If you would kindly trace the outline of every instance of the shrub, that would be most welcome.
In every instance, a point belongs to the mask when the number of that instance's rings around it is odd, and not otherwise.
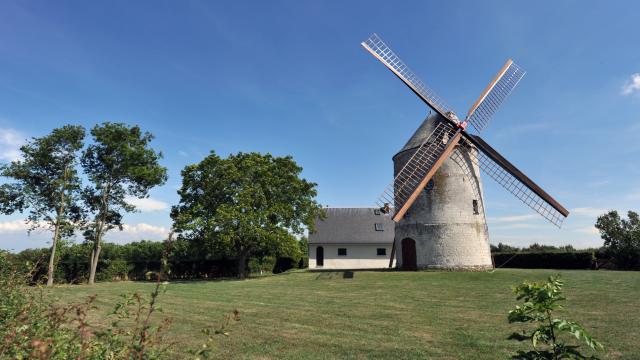
[[[128,280],[130,271],[133,269],[133,265],[129,263],[124,259],[105,259],[99,263],[102,265],[100,270],[97,274],[97,279],[101,281]]]
[[[278,257],[271,271],[275,274],[281,273],[297,267],[298,263],[293,258],[287,257]]]
[[[60,248],[59,262],[56,268],[55,279],[56,282],[81,283],[88,281],[89,267],[89,259],[91,251],[91,246],[88,244],[71,244],[71,245]]]
[[[5,252],[6,261],[11,262],[15,269],[21,269],[23,275],[30,275],[27,280],[29,284],[41,283],[46,281],[47,269],[47,264],[46,262],[49,257],[50,251],[49,249],[42,248],[40,249],[27,249],[18,254],[14,255]],[[29,264],[28,274],[24,266],[25,264]]]
[[[581,325],[576,322],[555,318],[553,312],[563,309],[560,302],[566,300],[562,294],[563,283],[559,276],[552,276],[545,282],[530,283],[525,281],[514,289],[517,300],[522,300],[523,304],[517,306],[508,313],[508,323],[527,323],[535,325],[535,329],[512,334],[510,338],[521,341],[530,340],[534,349],[530,351],[520,351],[512,357],[518,359],[586,359],[587,357],[581,354],[577,346],[568,345],[559,338],[563,334],[567,334],[586,344],[590,348],[597,351],[604,350],[603,345],[593,339]]]
[[[248,264],[249,272],[255,274],[271,273],[273,268],[277,261],[277,259],[271,256],[266,256],[258,258],[250,258]]]
[[[298,263],[298,267],[299,269],[303,269],[308,268],[308,263],[309,259],[308,256],[303,256]]]

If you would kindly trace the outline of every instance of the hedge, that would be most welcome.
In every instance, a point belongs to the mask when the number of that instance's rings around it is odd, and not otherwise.
[[[590,251],[577,251],[573,252],[549,252],[497,253],[492,254],[495,267],[512,268],[543,269],[591,269],[595,268],[596,260],[594,253]]]
[[[160,270],[163,244],[154,242],[140,242],[123,245],[104,243],[97,271],[97,280],[102,281],[125,280],[146,280],[148,272],[156,272]],[[237,260],[225,258],[214,259],[198,258],[188,252],[174,251],[169,256],[168,263],[170,270],[169,279],[207,279],[237,276]],[[91,248],[88,244],[75,244],[61,248],[58,258],[54,276],[56,282],[75,283],[82,283],[87,281],[89,270],[89,260]],[[10,258],[13,262],[22,264],[29,263],[33,266],[32,283],[42,283],[46,277],[50,249],[43,248],[25,250],[17,254],[11,254]],[[299,268],[309,263],[304,259],[298,260],[287,257],[268,257],[261,259],[249,259],[249,269],[254,272],[267,272],[280,273],[295,268]]]

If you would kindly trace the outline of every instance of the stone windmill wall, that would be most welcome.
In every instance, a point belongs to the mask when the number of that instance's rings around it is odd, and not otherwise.
[[[472,163],[468,152],[476,149],[457,146],[450,158],[445,161],[425,190],[421,193],[402,219],[395,226],[396,256],[398,268],[409,269],[414,267],[453,270],[479,270],[493,268],[492,264],[482,196],[482,185],[478,166]],[[423,141],[430,135],[438,121],[445,121],[438,114],[429,116],[417,130],[401,151],[393,157],[394,167],[394,175],[398,173]],[[411,259],[415,252],[415,260]]]

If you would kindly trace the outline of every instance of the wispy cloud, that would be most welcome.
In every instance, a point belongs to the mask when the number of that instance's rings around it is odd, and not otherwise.
[[[537,219],[539,216],[535,214],[528,214],[526,215],[518,215],[508,216],[494,217],[490,217],[487,219],[491,222],[517,222],[526,221],[530,220]]]
[[[143,198],[127,197],[126,202],[134,206],[139,210],[143,212],[161,211],[165,210],[169,207],[168,204],[162,201],[151,198]]]
[[[636,191],[636,192],[629,193],[625,198],[627,200],[633,201],[640,200],[640,191]]]
[[[127,224],[124,224],[122,232],[128,234],[136,234],[134,235],[143,234],[149,234],[160,235],[164,236],[169,234],[169,230],[163,226],[157,226],[144,223],[139,223],[131,225]]]
[[[526,223],[512,223],[510,224],[500,225],[496,226],[492,226],[491,225],[490,230],[503,230],[522,229],[527,229],[538,228],[542,226]]]
[[[14,161],[20,159],[19,147],[25,143],[25,137],[18,131],[14,129],[6,128],[0,128],[0,161]]]
[[[635,73],[631,75],[631,77],[623,87],[621,93],[624,95],[629,95],[635,92],[640,90],[640,73]]]
[[[574,216],[579,216],[590,217],[594,218],[599,216],[609,211],[607,209],[590,207],[578,207],[570,210],[570,214]]]
[[[143,240],[154,240],[158,241],[166,239],[169,233],[169,228],[162,226],[158,226],[145,223],[139,223],[135,224],[125,224],[122,231],[118,231],[115,229],[106,234],[106,241],[122,244]]]
[[[607,185],[611,184],[611,180],[597,180],[599,181],[594,181],[587,183],[587,186],[590,187],[603,187]]]
[[[43,229],[33,232],[27,237],[27,232],[30,226],[26,223],[24,219],[17,219],[0,222],[0,249],[8,249],[21,250],[30,247],[35,248],[48,246],[50,239],[51,233]],[[108,232],[105,237],[105,241],[123,244],[143,240],[151,240],[160,241],[166,239],[170,230],[168,227],[152,225],[147,223],[138,223],[134,224],[124,224],[122,232],[115,229]],[[81,232],[77,231],[73,239],[83,239]]]
[[[594,235],[598,235],[599,234],[599,230],[593,226],[586,226],[588,227],[584,227],[576,228],[574,231],[576,232]]]
[[[29,226],[25,221],[25,220],[18,219],[16,220],[12,220],[8,221],[0,222],[0,233],[6,233],[25,232],[28,230]]]

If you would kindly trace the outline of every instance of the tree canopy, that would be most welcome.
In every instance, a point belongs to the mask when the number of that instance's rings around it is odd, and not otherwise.
[[[107,231],[117,227],[122,229],[122,220],[124,213],[135,211],[135,207],[126,201],[127,196],[142,198],[147,197],[150,189],[156,186],[164,184],[167,178],[167,169],[159,164],[162,154],[151,148],[150,143],[153,139],[153,135],[147,132],[143,132],[138,126],[130,126],[120,123],[111,123],[107,122],[92,128],[91,133],[94,139],[93,143],[87,147],[82,156],[81,163],[85,173],[92,184],[83,190],[84,207],[93,218],[85,228],[84,235],[94,246],[91,257],[91,267],[89,283],[94,283],[102,239]]]
[[[627,215],[628,219],[622,219],[616,210],[607,213],[599,217],[596,222],[595,227],[599,229],[601,236],[604,241],[604,245],[607,251],[612,257],[619,268],[628,269],[640,269],[640,216],[635,211],[628,211]]]
[[[276,158],[270,154],[248,153],[239,153],[224,159],[213,152],[199,163],[187,166],[182,172],[183,182],[179,191],[180,203],[172,208],[171,216],[174,222],[174,229],[180,237],[192,241],[212,256],[226,256],[238,259],[238,276],[244,277],[246,270],[246,261],[251,256],[299,251],[296,235],[302,235],[307,227],[313,230],[315,219],[321,212],[321,207],[315,200],[317,185],[300,177],[302,170],[290,156]]]
[[[3,184],[0,188],[0,212],[7,214],[28,209],[29,214],[27,218],[31,230],[39,227],[43,227],[53,231],[53,236],[50,255],[48,273],[48,285],[52,286],[55,261],[56,248],[61,237],[67,237],[73,234],[79,223],[82,213],[78,204],[81,182],[76,169],[79,152],[82,148],[85,134],[84,127],[67,125],[56,129],[46,136],[32,139],[20,148],[21,159],[10,164],[0,167],[0,175],[12,179],[13,183]]]

